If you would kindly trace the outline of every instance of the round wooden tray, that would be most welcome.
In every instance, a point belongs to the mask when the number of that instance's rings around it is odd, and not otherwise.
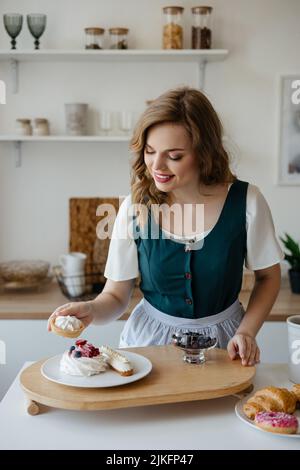
[[[153,366],[151,373],[144,378],[136,382],[116,387],[90,389],[70,387],[52,382],[43,377],[40,370],[44,360],[35,363],[24,370],[21,374],[20,379],[21,385],[28,399],[28,413],[33,415],[39,413],[39,404],[62,409],[83,410],[100,410],[190,401],[216,398],[231,395],[235,395],[244,390],[250,389],[255,372],[255,367],[243,367],[239,360],[231,361],[228,356],[227,351],[218,349],[209,350],[206,354],[206,362],[200,365],[188,364],[182,361],[182,352],[170,344],[166,346],[155,346],[140,348],[128,348],[127,350],[143,355],[151,361]]]

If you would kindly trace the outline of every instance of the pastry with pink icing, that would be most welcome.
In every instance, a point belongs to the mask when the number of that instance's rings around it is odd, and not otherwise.
[[[64,353],[60,362],[60,371],[66,374],[76,376],[82,376],[84,377],[99,374],[107,370],[107,359],[99,350],[90,343],[85,340],[76,340],[75,346],[72,346],[69,350]]]
[[[271,411],[269,412],[260,412],[256,413],[255,418],[255,424],[263,430],[275,433],[289,434],[293,434],[297,433],[298,428],[299,424],[296,416],[282,412],[275,412]]]

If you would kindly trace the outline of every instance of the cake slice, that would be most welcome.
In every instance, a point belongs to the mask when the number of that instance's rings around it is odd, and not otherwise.
[[[121,375],[124,376],[129,376],[133,374],[133,368],[130,362],[125,356],[114,350],[108,346],[104,345],[99,348],[102,353],[107,357],[107,363],[116,371]]]

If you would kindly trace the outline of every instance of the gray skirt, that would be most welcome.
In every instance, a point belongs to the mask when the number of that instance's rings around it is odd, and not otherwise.
[[[226,349],[228,341],[233,337],[242,320],[245,312],[238,299],[233,304],[223,311],[215,315],[197,319],[190,319],[175,317],[164,313],[155,308],[144,298],[135,307],[125,325],[120,337],[119,347],[138,347],[154,345],[163,345],[172,343],[172,334],[188,330],[201,333],[218,339],[218,348]]]

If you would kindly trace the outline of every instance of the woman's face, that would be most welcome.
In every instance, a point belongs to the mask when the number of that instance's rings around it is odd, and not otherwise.
[[[174,192],[180,195],[184,192],[189,194],[198,187],[199,175],[199,170],[196,156],[192,149],[190,138],[184,127],[180,124],[164,123],[152,127],[148,132],[147,139],[144,151],[144,157],[145,163],[150,174],[153,178],[158,189],[164,192]]]

